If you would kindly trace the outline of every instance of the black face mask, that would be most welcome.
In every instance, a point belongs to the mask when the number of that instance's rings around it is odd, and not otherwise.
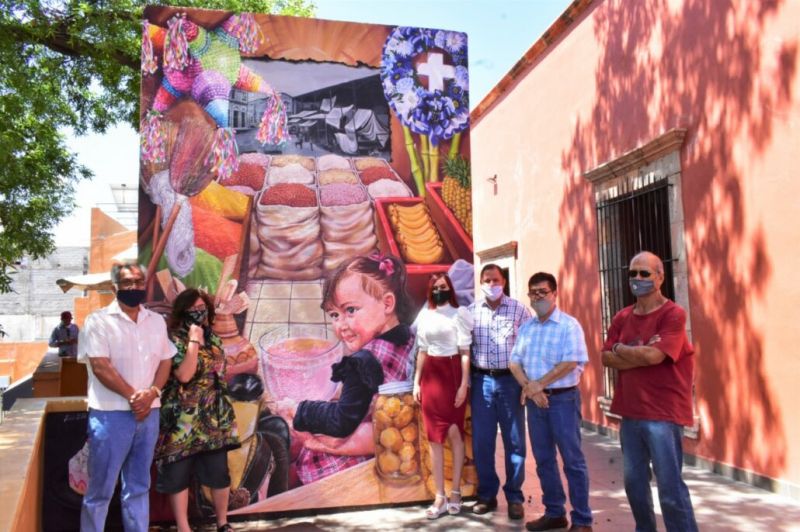
[[[434,302],[437,306],[449,302],[450,298],[450,289],[446,290],[434,290],[432,293],[432,298]]]
[[[137,307],[143,302],[146,296],[146,291],[143,289],[127,289],[125,290],[121,289],[117,291],[116,296],[119,302],[129,307]]]
[[[189,324],[194,324],[199,326],[203,326],[205,322],[208,315],[208,311],[206,308],[202,310],[191,310],[186,312],[186,322]]]

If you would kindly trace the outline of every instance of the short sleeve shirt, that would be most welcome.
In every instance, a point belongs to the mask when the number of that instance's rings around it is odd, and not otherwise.
[[[519,327],[526,321],[531,318],[531,313],[522,303],[510,297],[504,296],[497,308],[493,310],[485,300],[471,304],[469,308],[472,313],[474,324],[472,334],[472,363],[479,368],[490,369],[507,369],[511,358],[511,352],[514,345]]]
[[[89,376],[88,397],[89,407],[98,410],[130,410],[129,400],[106,388],[93,374],[87,358],[102,357],[109,358],[111,364],[125,381],[136,390],[144,389],[151,386],[158,366],[162,360],[171,359],[177,350],[168,337],[166,324],[162,316],[143,307],[139,311],[137,322],[133,322],[128,315],[124,313],[116,300],[108,306],[89,315],[79,336],[78,349],[78,360],[86,364]],[[160,400],[156,399],[151,407],[160,407]]]
[[[79,334],[79,328],[73,323],[71,323],[67,326],[60,324],[53,329],[49,342],[50,347],[58,347],[58,352],[59,356],[66,356],[75,357],[77,353],[77,343],[59,346],[56,344],[60,341],[72,340],[78,338]]]
[[[472,317],[468,310],[464,307],[457,308],[448,304],[432,309],[425,307],[421,311],[418,318],[417,341],[420,350],[426,351],[429,356],[448,356],[457,354],[460,348],[468,349],[471,343]]]
[[[540,379],[561,362],[578,362],[577,366],[569,373],[560,379],[550,384],[547,388],[559,388],[577,386],[585,364],[589,359],[583,330],[579,322],[573,317],[561,311],[557,307],[543,323],[537,316],[529,320],[520,327],[517,339],[512,352],[511,361],[521,365],[529,379]]]
[[[663,361],[656,365],[619,370],[610,412],[621,416],[634,419],[668,421],[687,426],[693,425],[692,387],[694,360],[694,351],[686,332],[686,315],[684,310],[674,302],[668,300],[662,307],[648,314],[640,315],[633,313],[633,306],[626,307],[613,318],[603,349],[609,352],[616,342],[634,346],[646,345],[655,334],[660,335],[660,341],[652,345],[666,355]]]

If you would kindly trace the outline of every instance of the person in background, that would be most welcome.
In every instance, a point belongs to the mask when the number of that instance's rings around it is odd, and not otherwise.
[[[88,316],[78,342],[78,361],[88,364],[88,484],[81,508],[81,532],[99,532],[104,530],[109,505],[119,478],[121,487],[122,520],[126,531],[147,531],[149,524],[150,469],[158,433],[161,390],[168,378],[175,347],[169,340],[164,318],[141,305],[145,296],[145,276],[143,268],[132,261],[114,264],[110,274],[116,296],[112,303]]]
[[[227,451],[240,446],[232,405],[228,395],[225,377],[226,361],[221,339],[212,332],[214,317],[213,299],[207,294],[195,288],[188,288],[179,294],[174,302],[169,322],[170,337],[178,350],[172,361],[172,372],[163,392],[160,422],[160,433],[155,455],[157,470],[156,491],[169,495],[170,502],[179,532],[191,531],[188,519],[189,486],[193,473],[201,485],[210,488],[218,531],[225,532],[233,530],[227,521],[230,479],[227,457]]]
[[[566,497],[558,467],[558,452],[568,484],[570,502],[572,506],[570,531],[592,532],[592,514],[589,504],[589,478],[587,464],[581,448],[581,403],[578,385],[588,356],[583,329],[577,320],[559,309],[556,304],[557,282],[553,275],[543,272],[533,274],[528,283],[528,294],[536,316],[522,325],[512,353],[510,368],[523,390],[521,401],[526,404],[529,436],[542,492],[542,502],[545,508],[544,516],[525,524],[528,531],[562,530],[568,523],[566,516]]]
[[[456,304],[455,291],[448,275],[443,272],[431,276],[428,287],[427,304],[421,311],[416,320],[418,324],[417,337],[418,350],[413,392],[415,400],[421,404],[424,425],[430,445],[432,468],[437,492],[433,505],[426,510],[426,516],[430,519],[438,518],[445,512],[455,515],[461,511],[461,494],[459,489],[465,453],[464,428],[468,389],[472,319],[468,310]],[[453,454],[452,487],[449,500],[445,495],[443,443],[449,439]]]
[[[682,477],[683,454],[682,449],[682,426],[693,426],[692,386],[694,361],[694,351],[686,333],[686,311],[664,296],[660,289],[664,281],[664,268],[661,259],[653,253],[641,252],[632,258],[629,268],[629,286],[637,302],[618,312],[613,319],[602,348],[602,365],[619,370],[610,412],[622,417],[620,432],[623,456],[625,490],[636,522],[636,530],[656,531],[656,520],[650,487],[651,473],[655,476],[662,513],[667,531],[698,531],[689,491]]]
[[[495,466],[496,433],[499,424],[505,453],[506,482],[503,488],[508,504],[508,517],[517,520],[524,518],[522,485],[525,477],[524,463],[526,454],[524,409],[520,403],[522,389],[509,370],[509,363],[519,327],[531,317],[530,311],[520,302],[503,294],[506,282],[501,269],[495,264],[488,264],[483,267],[480,275],[481,287],[484,299],[469,306],[474,322],[472,334],[471,401],[474,458],[478,476],[478,502],[472,507],[475,514],[484,514],[495,509],[497,505],[496,495],[500,485]]]
[[[58,348],[58,357],[76,357],[78,345],[79,329],[72,321],[72,314],[68,310],[61,313],[61,322],[53,330],[50,337],[48,346]]]

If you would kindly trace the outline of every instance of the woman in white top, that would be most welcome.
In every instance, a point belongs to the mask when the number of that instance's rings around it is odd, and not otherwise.
[[[436,519],[446,512],[452,514],[459,513],[461,505],[460,483],[464,457],[464,426],[470,362],[469,349],[471,342],[471,317],[466,308],[457,306],[453,285],[447,274],[439,273],[431,276],[428,287],[427,297],[428,303],[421,311],[416,320],[418,351],[413,391],[415,400],[420,403],[425,427],[432,455],[432,468],[437,492],[433,505],[426,510],[426,516],[430,519]],[[443,445],[448,437],[453,451],[453,489],[448,503],[444,493],[444,470]]]

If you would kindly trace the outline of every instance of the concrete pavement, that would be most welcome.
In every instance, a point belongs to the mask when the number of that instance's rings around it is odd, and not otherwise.
[[[800,502],[772,493],[694,467],[685,467],[684,476],[691,493],[699,528],[703,531],[800,531]],[[424,519],[424,507],[420,506],[323,514],[319,515],[232,523],[237,531],[275,530],[288,532],[413,530],[417,529],[440,530],[487,530],[510,531],[524,530],[524,522],[509,520],[506,514],[506,504],[501,495],[498,509],[493,513],[481,516],[470,513],[469,508],[473,503],[465,503],[465,508],[460,516],[444,516],[435,522]],[[594,530],[601,532],[633,531],[634,525],[622,484],[622,456],[618,442],[593,432],[584,432],[583,444],[590,470],[591,497],[590,501],[595,517]],[[526,463],[525,502],[525,520],[535,519],[543,513],[540,489],[529,447]],[[498,464],[502,464],[502,444],[498,441]],[[660,521],[657,493],[653,484],[653,496]],[[201,530],[216,530],[213,526]],[[499,474],[503,481],[502,465]],[[658,525],[663,531],[663,520]]]

